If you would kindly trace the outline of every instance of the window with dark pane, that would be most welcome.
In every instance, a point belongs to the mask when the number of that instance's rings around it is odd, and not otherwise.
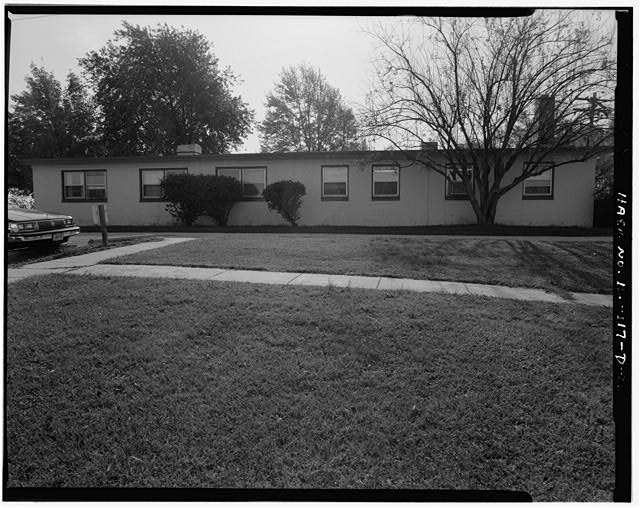
[[[162,196],[162,189],[160,183],[164,176],[164,170],[142,170],[142,197],[148,199],[160,199]]]
[[[106,199],[106,173],[101,171],[102,172],[87,172],[85,176],[86,186],[86,195],[88,199]]]
[[[537,172],[545,168],[549,168],[536,175],[531,176],[523,181],[523,198],[551,198],[553,195],[553,170],[548,162],[543,164],[533,165],[527,165],[527,171],[533,172]]]
[[[465,183],[462,177],[462,173],[463,169],[451,167],[447,169],[448,178],[446,180],[446,197],[451,198],[461,198],[468,197]],[[467,167],[466,172],[473,185],[473,167]]]
[[[373,168],[373,197],[395,197],[399,196],[399,168],[395,166],[381,166]]]
[[[84,191],[84,172],[75,171],[73,172],[64,172],[64,195],[65,199],[84,199],[85,196]]]
[[[344,198],[348,196],[348,166],[337,166],[335,167],[322,167],[322,197],[337,197]]]

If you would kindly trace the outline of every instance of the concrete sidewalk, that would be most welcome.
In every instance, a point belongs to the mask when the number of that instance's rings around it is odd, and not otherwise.
[[[69,256],[47,261],[28,264],[20,268],[9,268],[7,274],[7,281],[9,284],[15,281],[34,275],[66,272],[75,268],[95,265],[105,260],[117,257],[163,247],[174,244],[192,240],[192,238],[171,238],[162,238],[164,239],[154,242],[146,242],[93,252],[76,256]]]
[[[540,301],[552,303],[579,303],[598,306],[612,307],[612,297],[608,295],[571,293],[572,299],[566,299],[555,294],[540,289],[520,288],[492,285],[456,282],[378,277],[289,272],[274,272],[251,270],[238,270],[173,266],[149,265],[119,265],[99,264],[74,269],[64,272],[71,275],[82,275],[182,279],[237,282],[297,286],[331,286],[375,290],[429,292],[483,296],[528,301]]]
[[[570,293],[570,298],[564,298],[556,294],[541,289],[517,288],[494,285],[458,282],[347,275],[291,272],[273,272],[254,270],[245,270],[152,265],[120,265],[98,264],[103,260],[191,240],[192,238],[169,237],[157,242],[149,242],[28,265],[22,268],[8,270],[8,283],[34,275],[57,273],[76,275],[186,279],[298,286],[331,286],[375,290],[427,292],[482,296],[527,301],[540,301],[552,303],[579,303],[588,305],[612,307],[612,295],[607,295],[580,293]]]

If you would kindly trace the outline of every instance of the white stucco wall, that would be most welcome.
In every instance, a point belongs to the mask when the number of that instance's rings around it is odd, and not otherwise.
[[[354,158],[275,158],[259,154],[249,159],[190,157],[162,160],[121,160],[105,159],[93,161],[41,162],[33,164],[34,195],[37,209],[72,214],[80,226],[92,224],[92,202],[63,202],[61,171],[107,169],[107,206],[110,225],[151,225],[170,224],[174,222],[163,202],[140,202],[140,169],[187,168],[190,173],[215,174],[217,167],[267,166],[267,184],[284,179],[298,180],[305,185],[308,194],[303,198],[300,225],[406,226],[475,223],[475,216],[468,200],[445,200],[445,180],[443,176],[417,165],[402,167],[400,171],[400,200],[373,200],[371,196],[372,162]],[[496,222],[504,224],[586,226],[592,225],[595,160],[584,163],[576,163],[555,170],[553,200],[522,200],[522,183],[518,185],[503,197],[498,204]],[[235,204],[230,216],[229,225],[265,225],[286,224],[276,212],[270,212],[264,201],[243,201]],[[349,201],[321,201],[321,165],[349,165]],[[522,162],[517,162],[514,171],[520,171]],[[512,175],[506,174],[505,181],[512,179]],[[203,217],[198,223],[207,223]],[[391,161],[375,161],[379,164]]]
[[[528,200],[522,199],[522,184],[519,184],[502,197],[498,205],[495,222],[510,225],[548,225],[593,227],[593,194],[595,187],[595,171],[596,159],[587,162],[570,164],[554,169],[554,195],[552,200]],[[513,179],[516,168],[505,175],[505,183]]]

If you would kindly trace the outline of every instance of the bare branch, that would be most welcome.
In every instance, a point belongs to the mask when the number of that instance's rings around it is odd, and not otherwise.
[[[533,16],[521,18],[463,19],[419,18],[395,30],[381,26],[372,32],[381,47],[375,60],[376,80],[361,115],[366,134],[381,139],[402,150],[415,149],[425,140],[436,139],[443,150],[438,156],[425,152],[421,162],[448,178],[446,165],[454,167],[453,176],[462,179],[479,221],[493,220],[497,199],[538,170],[535,164],[570,146],[581,146],[579,156],[571,157],[572,162],[585,160],[606,149],[611,126],[584,101],[587,96],[605,100],[613,98],[615,63],[611,34],[595,23],[586,12],[539,10]],[[475,187],[465,171],[456,170],[471,164],[478,169],[474,173]],[[513,168],[523,158],[534,164],[521,168]],[[516,173],[510,182],[503,182],[504,175]],[[555,165],[560,168],[570,163],[563,160]]]

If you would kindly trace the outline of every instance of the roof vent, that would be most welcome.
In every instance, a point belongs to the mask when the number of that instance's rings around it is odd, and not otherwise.
[[[184,145],[177,145],[177,156],[193,156],[202,154],[202,147],[198,144],[188,144]]]

